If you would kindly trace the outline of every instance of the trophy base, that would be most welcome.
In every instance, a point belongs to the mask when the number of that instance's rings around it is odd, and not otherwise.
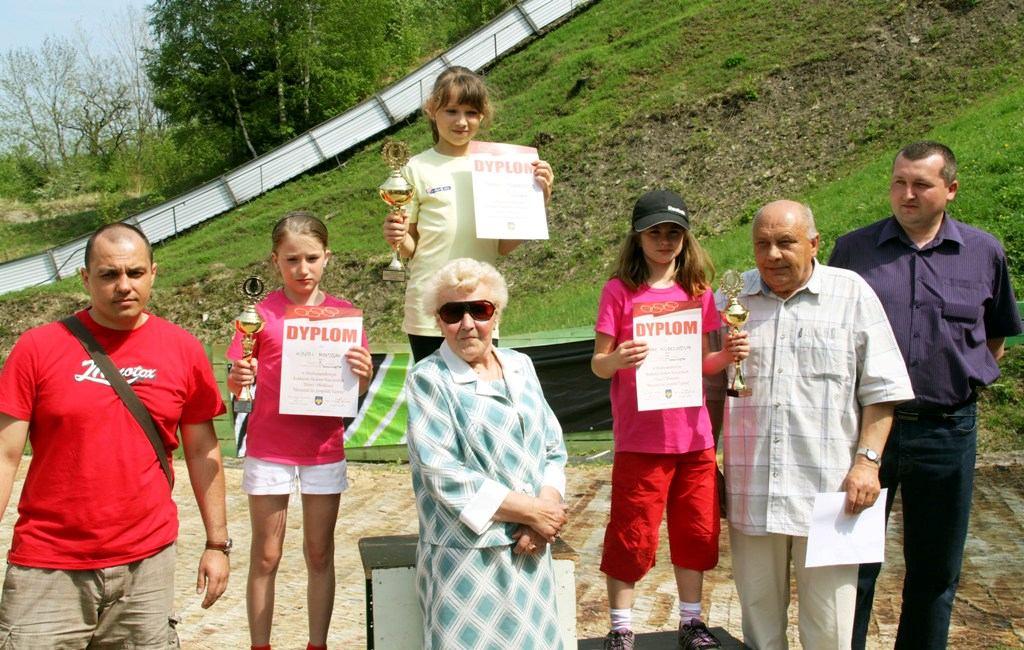
[[[741,388],[743,389],[729,388],[727,389],[727,393],[730,397],[734,397],[739,398],[748,397],[752,395],[752,390],[747,387]]]
[[[382,280],[390,282],[402,282],[406,281],[406,273],[404,269],[398,269],[386,268],[382,273]]]
[[[243,413],[247,414],[252,412],[253,404],[252,400],[236,400],[233,405],[232,409],[235,414],[239,414]]]

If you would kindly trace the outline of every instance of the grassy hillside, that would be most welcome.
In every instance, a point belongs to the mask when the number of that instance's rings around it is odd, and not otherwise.
[[[104,155],[79,153],[45,166],[33,156],[34,146],[23,150],[0,150],[0,262],[36,253],[92,232],[99,227],[145,210],[225,172],[248,159],[241,151],[241,135],[230,125],[203,125],[164,117],[160,129],[150,125],[141,136],[133,127],[123,133],[120,148],[104,141]],[[292,39],[310,38],[308,30],[319,31],[325,37],[304,51],[312,66],[311,88],[316,88],[309,115],[295,109],[296,93],[306,92],[290,82],[293,72],[284,71],[287,101],[273,121],[287,123],[269,127],[274,137],[265,132],[266,115],[259,116],[260,109],[244,99],[245,90],[240,87],[244,116],[257,151],[267,153],[289,129],[301,132],[311,121],[330,115],[333,107],[339,112],[359,98],[366,98],[423,65],[514,4],[516,0],[406,0],[372,3],[373,13],[359,16],[350,14],[361,3],[333,0],[319,3],[320,8],[299,35],[292,32]],[[372,46],[368,51],[338,31],[337,16],[349,4],[350,29],[362,29]],[[286,42],[280,63],[287,67],[294,58]],[[87,43],[75,43],[76,57],[84,57]],[[387,39],[373,39],[369,32],[387,32]],[[75,87],[78,72],[71,72],[68,83]],[[251,34],[248,39],[259,42],[266,36]],[[331,47],[330,43],[348,43],[342,50]],[[77,132],[67,124],[69,139]],[[76,124],[79,116],[72,114],[69,121]],[[419,17],[429,10],[429,21]]]
[[[862,2],[606,0],[497,65],[487,76],[499,102],[495,124],[482,138],[536,145],[557,171],[550,218],[552,239],[523,246],[501,264],[512,285],[512,303],[502,331],[516,333],[592,323],[597,294],[626,227],[631,203],[643,190],[664,185],[682,192],[695,215],[695,229],[721,269],[751,266],[747,225],[756,207],[775,197],[808,200],[819,218],[825,260],[836,235],[887,214],[887,176],[892,153],[907,141],[933,136],[951,144],[962,160],[962,188],[955,207],[958,217],[996,232],[1007,246],[1013,270],[1024,264],[1024,90],[1024,8],[1010,0],[950,0],[906,3]],[[337,168],[310,174],[158,248],[159,276],[154,308],[211,341],[226,339],[241,301],[235,287],[248,273],[264,273],[271,224],[288,209],[309,208],[327,218],[337,259],[326,280],[327,288],[365,308],[372,341],[398,341],[402,289],[378,280],[389,255],[378,228],[385,210],[374,190],[387,173],[373,142]],[[65,313],[85,298],[74,281],[0,298],[6,316],[0,327],[0,345],[4,350],[24,327]],[[430,145],[427,125],[420,119],[393,132],[418,151]],[[1011,414],[1021,412],[1022,386],[1017,378],[995,390]],[[1024,296],[1024,275],[1015,272],[1015,289]],[[1009,429],[1018,436],[1024,424],[1016,420]],[[1024,365],[1015,354],[1010,366]]]

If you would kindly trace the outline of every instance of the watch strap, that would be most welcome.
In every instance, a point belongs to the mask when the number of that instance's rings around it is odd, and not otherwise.
[[[229,538],[224,541],[218,542],[207,540],[205,544],[205,550],[217,550],[229,555],[233,545],[233,541]]]
[[[881,459],[880,454],[874,450],[868,447],[861,447],[856,450],[856,454],[863,456],[868,460],[880,467]]]

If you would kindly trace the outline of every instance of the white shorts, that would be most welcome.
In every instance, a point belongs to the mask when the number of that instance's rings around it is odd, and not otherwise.
[[[343,460],[334,463],[314,465],[290,465],[263,460],[249,456],[244,459],[242,488],[245,493],[251,495],[286,495],[295,492],[303,494],[339,494],[348,487],[347,476],[347,461]]]

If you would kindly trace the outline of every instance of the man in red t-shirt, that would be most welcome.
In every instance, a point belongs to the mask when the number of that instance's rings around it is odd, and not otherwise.
[[[35,327],[20,336],[0,374],[0,516],[6,508],[26,441],[31,441],[32,457],[20,498],[0,608],[0,646],[17,648],[80,647],[174,647],[173,582],[178,519],[168,482],[151,442],[84,348],[62,322]],[[156,271],[151,246],[141,231],[122,223],[101,227],[87,242],[81,278],[90,296],[90,307],[75,314],[101,345],[153,417],[168,460],[178,445],[177,430],[208,542],[199,563],[197,593],[205,592],[202,607],[210,607],[226,589],[229,571],[223,464],[211,419],[225,411],[203,347],[190,333],[146,311]]]

